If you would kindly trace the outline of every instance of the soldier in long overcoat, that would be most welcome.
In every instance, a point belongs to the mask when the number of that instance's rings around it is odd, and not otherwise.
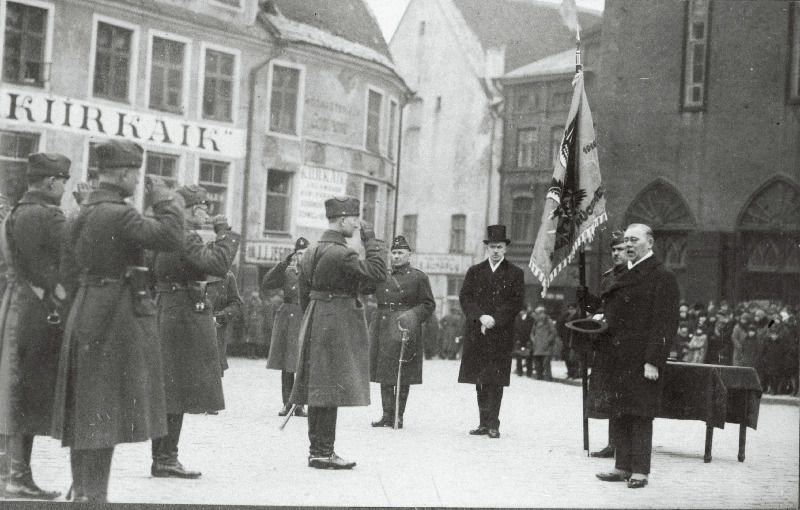
[[[6,435],[10,459],[8,478],[2,490],[7,498],[55,499],[60,493],[41,490],[33,480],[30,462],[34,436],[49,435],[52,417],[53,397],[63,330],[59,314],[67,315],[62,305],[66,296],[60,281],[59,264],[65,217],[59,206],[66,182],[69,178],[70,160],[59,154],[38,153],[29,155],[27,172],[28,190],[7,217],[0,230],[0,249],[8,265],[8,283],[0,311],[0,434]]]
[[[156,254],[154,265],[155,270],[159,326],[163,362],[168,434],[153,441],[151,475],[157,477],[198,478],[202,473],[187,469],[178,461],[178,449],[184,413],[211,413],[224,409],[224,400],[214,318],[205,290],[208,276],[224,278],[227,274],[238,249],[240,235],[226,228],[219,231],[215,241],[206,244],[196,229],[208,223],[207,191],[200,186],[191,185],[178,188],[175,193],[182,198],[186,229],[181,248],[172,252]]]
[[[422,325],[434,311],[435,304],[428,277],[421,271],[410,266],[411,247],[403,236],[396,236],[391,247],[391,270],[386,280],[379,285],[369,284],[362,289],[362,293],[376,295],[377,309],[369,328],[371,365],[370,381],[381,384],[382,418],[372,423],[373,427],[394,427],[396,397],[399,390],[398,428],[403,428],[403,417],[411,384],[422,384],[424,345],[422,334]],[[403,356],[400,385],[397,389],[397,379],[403,337],[400,328],[408,330],[407,344]]]
[[[67,323],[60,357],[53,415],[52,435],[71,448],[74,501],[105,501],[114,446],[119,443],[140,442],[167,434],[162,365],[155,309],[149,290],[149,276],[142,266],[145,250],[170,251],[180,248],[183,237],[183,216],[166,184],[155,179],[149,181],[145,201],[152,206],[152,217],[145,217],[124,200],[134,194],[140,175],[143,149],[128,141],[112,141],[98,145],[99,187],[89,195],[81,211],[67,223],[61,269],[68,292],[76,291]]]
[[[374,230],[365,222],[359,222],[360,202],[355,198],[344,196],[330,199],[324,203],[330,228],[323,233],[318,243],[308,250],[300,265],[300,303],[305,312],[300,333],[299,356],[294,387],[290,400],[291,404],[308,405],[308,421],[310,445],[309,466],[322,469],[351,469],[356,463],[341,459],[334,451],[337,408],[343,406],[369,406],[369,345],[363,305],[357,297],[360,285],[383,282],[386,278],[385,249],[382,242],[375,239]],[[346,241],[359,227],[366,258],[360,261],[357,252],[348,247]]]
[[[514,318],[525,306],[524,274],[522,270],[505,259],[505,252],[511,241],[507,238],[505,225],[492,225],[487,228],[488,235],[484,242],[488,246],[489,257],[483,262],[469,268],[459,295],[461,307],[466,317],[466,338],[457,382],[476,385],[480,422],[478,428],[470,431],[471,435],[487,435],[491,438],[499,438],[499,415],[504,387],[509,385],[514,343]]]
[[[238,323],[243,319],[243,304],[239,292],[235,276],[232,271],[228,271],[225,278],[221,278],[209,276],[209,284],[207,288],[208,299],[211,304],[214,317],[214,322],[216,326],[217,346],[221,371],[223,376],[228,367],[227,356],[227,347],[229,343],[229,339]]]
[[[299,302],[298,276],[299,264],[309,244],[307,239],[301,237],[296,240],[294,250],[287,256],[285,260],[273,267],[265,276],[261,283],[262,292],[279,288],[283,289],[283,302],[276,314],[272,330],[267,368],[281,370],[282,395],[283,407],[278,414],[285,417],[290,410],[289,398],[293,388],[298,355],[299,334],[303,316],[303,312]],[[295,416],[306,416],[303,406],[298,406],[295,410]]]
[[[440,330],[439,321],[435,313],[432,313],[427,320],[423,324],[422,331],[425,359],[431,359],[439,354],[440,350]]]
[[[609,410],[615,421],[615,441],[616,453],[615,470],[609,473],[599,473],[598,477],[605,481],[620,481],[628,478],[628,487],[639,488],[647,485],[652,447],[652,423],[661,406],[664,370],[672,339],[677,329],[680,292],[675,276],[656,259],[652,251],[654,241],[651,228],[642,224],[631,224],[624,233],[628,261],[628,270],[619,276],[604,295],[604,314],[612,339],[609,360]]]

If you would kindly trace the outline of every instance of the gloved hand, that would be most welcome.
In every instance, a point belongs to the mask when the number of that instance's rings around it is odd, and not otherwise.
[[[82,205],[86,200],[89,195],[93,189],[89,183],[83,182],[78,182],[76,186],[76,190],[72,192],[73,195],[78,205]]]
[[[228,223],[226,217],[223,215],[217,215],[212,219],[214,232],[217,234],[224,231],[229,231],[233,229]]]
[[[145,181],[145,188],[146,192],[145,197],[145,208],[148,206],[153,206],[162,202],[174,200],[174,195],[172,191],[160,177],[154,176],[146,176]]]
[[[412,314],[407,311],[399,315],[397,321],[399,326],[403,329],[411,329],[414,323]]]
[[[360,235],[362,242],[366,242],[370,240],[375,240],[375,233],[372,227],[367,221],[361,220],[360,223]]]
[[[219,312],[214,315],[215,320],[217,324],[225,324],[228,322],[228,318],[226,313],[224,312]]]
[[[296,254],[296,251],[292,251],[285,257],[284,262],[287,265],[289,265]]]

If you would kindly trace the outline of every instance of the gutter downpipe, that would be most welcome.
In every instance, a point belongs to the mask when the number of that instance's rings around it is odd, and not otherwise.
[[[409,104],[409,95],[407,95],[405,104],[400,109],[397,148],[397,159],[396,164],[394,209],[393,216],[393,227],[392,236],[390,242],[397,236],[398,219],[399,187],[402,152],[402,140],[404,128],[403,124],[405,107]]]

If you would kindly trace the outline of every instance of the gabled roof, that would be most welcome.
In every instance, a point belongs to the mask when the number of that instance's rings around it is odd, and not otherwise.
[[[509,71],[564,50],[575,47],[575,35],[563,25],[558,4],[535,0],[452,0],[473,33],[478,37],[484,50],[494,47],[505,46],[505,71]],[[600,19],[600,15],[593,12],[579,9],[578,17],[583,30],[596,24]]]
[[[575,49],[571,49],[552,55],[551,55],[506,73],[502,78],[504,80],[511,80],[519,78],[525,78],[541,76],[549,76],[565,74],[570,76],[575,74]]]

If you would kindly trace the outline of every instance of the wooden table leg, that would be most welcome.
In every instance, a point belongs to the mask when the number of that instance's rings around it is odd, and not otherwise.
[[[706,432],[705,450],[704,457],[704,463],[710,463],[712,459],[712,454],[713,430],[713,426],[707,425]]]
[[[744,403],[743,414],[741,419],[739,435],[739,443],[738,458],[739,462],[744,462],[745,458],[746,435],[749,399],[749,392],[744,392]]]

